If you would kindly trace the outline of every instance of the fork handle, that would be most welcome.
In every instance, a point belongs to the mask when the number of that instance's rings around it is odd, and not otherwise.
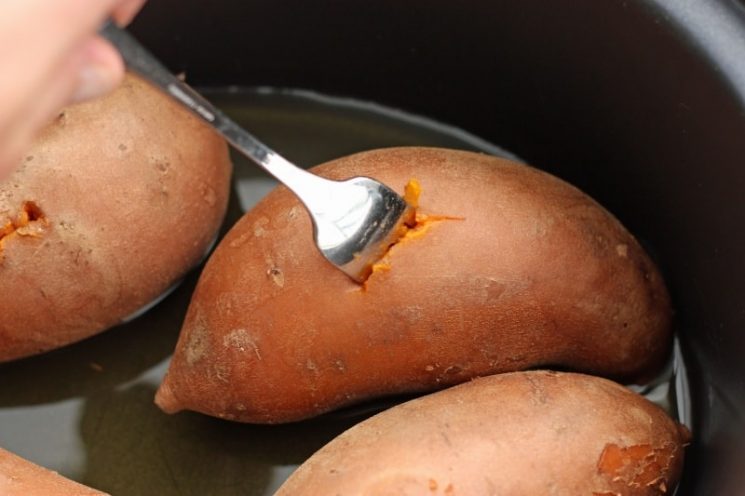
[[[195,115],[211,126],[239,151],[255,162],[290,189],[309,207],[307,200],[312,198],[328,187],[331,181],[315,175],[296,166],[274,151],[245,130],[188,85],[176,77],[129,33],[109,21],[98,33],[112,43],[119,51],[128,68],[142,76],[189,110]]]

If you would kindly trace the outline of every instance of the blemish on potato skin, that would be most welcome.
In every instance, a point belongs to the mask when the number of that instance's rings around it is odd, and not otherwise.
[[[364,491],[360,493],[365,496],[392,495],[419,495],[427,493],[444,494],[450,496],[455,494],[451,483],[445,487],[444,493],[439,493],[440,484],[434,479],[428,476],[411,473],[405,469],[400,471],[394,469],[393,471],[380,473],[372,480],[368,480],[364,487]]]
[[[438,321],[439,322],[436,322],[432,323],[430,330],[431,335],[440,336],[444,334],[445,328],[444,324]]]
[[[207,328],[203,318],[198,315],[189,331],[187,341],[185,348],[185,355],[187,364],[193,366],[206,355],[209,349],[209,337]]]
[[[311,372],[315,374],[318,374],[319,372],[317,364],[310,358],[308,358],[306,362],[306,369]]]
[[[58,226],[61,230],[68,231],[75,231],[75,227],[72,223],[65,221],[59,221]]]
[[[169,174],[170,170],[170,162],[166,160],[158,160],[155,165],[157,170],[163,175],[165,175]]]
[[[494,303],[499,301],[505,294],[507,290],[507,286],[504,282],[491,278],[487,278],[479,281],[483,292],[482,301],[485,303]]]
[[[543,215],[534,217],[532,224],[529,225],[529,234],[533,237],[545,237],[552,229],[556,223],[556,218],[550,215]]]
[[[627,258],[628,256],[628,245],[624,244],[620,244],[616,245],[616,252],[620,257]]]
[[[507,363],[523,363],[527,361],[528,357],[526,354],[516,354],[508,356],[505,359]],[[493,361],[493,363],[497,363],[499,361]]]
[[[464,370],[464,368],[458,365],[451,365],[444,370],[443,373],[444,376],[449,376],[461,374]]]
[[[228,384],[229,383],[230,371],[228,367],[218,364],[213,367],[214,371],[215,378],[219,381],[223,383]]]
[[[206,203],[211,207],[215,205],[217,201],[217,195],[214,189],[208,184],[202,183],[200,190],[202,200]]]
[[[296,219],[298,217],[299,213],[299,207],[295,206],[293,206],[287,213],[287,217],[292,220]]]
[[[232,348],[242,352],[245,352],[250,350],[254,353],[258,360],[263,360],[258,346],[255,340],[254,340],[246,329],[239,328],[232,331],[223,337],[223,345],[227,348]]]
[[[233,301],[232,294],[223,292],[218,295],[215,302],[215,307],[217,308],[219,315],[223,317],[231,315],[233,313],[234,305]]]
[[[265,217],[260,217],[253,225],[253,232],[255,237],[263,237],[266,232],[265,228],[269,223],[269,219]]]
[[[445,430],[439,431],[441,436],[446,445],[450,448],[452,448],[452,440],[451,440],[449,435],[448,434]],[[445,424],[445,429],[449,429],[451,427],[447,424]]]
[[[268,269],[267,274],[274,284],[281,288],[284,287],[285,281],[284,274],[280,268],[276,267],[271,267],[273,268]]]
[[[409,305],[398,309],[391,309],[391,315],[399,322],[410,324],[415,324],[423,318],[424,314],[424,310],[419,306],[413,305]]]
[[[242,234],[237,238],[233,240],[228,245],[232,248],[238,248],[240,247],[248,241],[252,236],[249,232],[245,232]]]
[[[536,403],[542,405],[548,403],[548,397],[543,385],[536,381],[533,377],[529,375],[525,375],[525,380],[529,382],[533,393],[533,398]]]

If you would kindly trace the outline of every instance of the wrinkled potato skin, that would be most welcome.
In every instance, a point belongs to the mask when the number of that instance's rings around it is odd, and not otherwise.
[[[119,89],[103,99],[67,108],[45,130],[28,153],[19,169],[0,185],[0,231],[18,218],[25,202],[32,202],[43,212],[43,218],[33,222],[28,233],[20,229],[0,239],[0,362],[35,354],[79,340],[117,324],[170,287],[203,257],[221,222],[227,204],[231,167],[226,143],[195,118],[141,80],[129,75]]]
[[[613,217],[577,189],[537,169],[485,155],[441,149],[397,148],[363,153],[333,161],[314,170],[334,179],[362,175],[373,176],[401,192],[411,177],[421,183],[420,212],[464,218],[435,222],[425,234],[392,247],[389,258],[390,270],[373,273],[364,290],[322,258],[314,246],[308,215],[286,188],[276,189],[233,227],[211,257],[196,288],[170,368],[155,400],[167,413],[187,409],[237,421],[271,423],[299,420],[370,398],[397,393],[431,391],[478,376],[550,365],[625,379],[641,378],[656,370],[666,358],[670,344],[670,301],[659,273],[631,235]]]
[[[54,472],[39,466],[0,448],[0,494],[4,496],[106,496],[106,494],[67,479]]]
[[[590,376],[534,371],[512,373],[482,378],[402,404],[358,424],[324,446],[294,472],[276,494],[282,496],[329,494],[349,496],[395,495],[400,496],[413,495],[596,496],[658,496],[672,493],[682,470],[684,447],[688,440],[688,430],[679,426],[660,409],[640,396],[610,381]],[[620,452],[627,454],[616,460],[612,454]]]

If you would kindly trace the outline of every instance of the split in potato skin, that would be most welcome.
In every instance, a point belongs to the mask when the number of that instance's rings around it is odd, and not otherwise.
[[[3,244],[16,235],[38,237],[42,235],[49,222],[42,210],[35,201],[24,201],[15,218],[8,220],[0,230],[0,262],[2,259],[2,254]]]

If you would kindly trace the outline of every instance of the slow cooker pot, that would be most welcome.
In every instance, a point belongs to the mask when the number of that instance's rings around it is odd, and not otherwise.
[[[732,495],[745,493],[737,479],[745,458],[742,417],[745,410],[745,122],[745,6],[735,0],[540,0],[360,2],[287,0],[251,2],[162,0],[150,6],[134,26],[134,32],[175,70],[184,70],[196,86],[265,85],[301,88],[371,100],[429,116],[467,129],[586,190],[614,213],[650,248],[665,274],[674,299],[676,320],[690,379],[695,440],[689,453],[680,495]]]
[[[457,2],[434,0],[355,2],[294,0],[238,2],[234,1],[161,0],[149,6],[132,30],[175,70],[183,70],[197,86],[274,86],[311,89],[333,95],[347,95],[398,107],[462,127],[581,187],[618,216],[652,251],[665,274],[674,299],[676,320],[691,383],[695,441],[690,449],[680,495],[732,495],[745,493],[737,479],[745,459],[743,428],[745,398],[745,6],[734,0],[509,0]]]

